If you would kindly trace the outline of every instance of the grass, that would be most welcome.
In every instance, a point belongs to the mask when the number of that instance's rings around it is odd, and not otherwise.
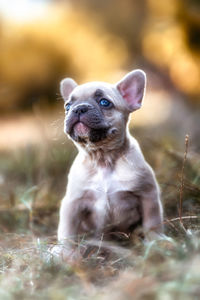
[[[179,144],[166,135],[164,140],[154,140],[148,138],[150,132],[145,132],[142,137],[142,148],[145,156],[155,170],[162,190],[162,197],[165,214],[165,231],[166,235],[163,239],[146,244],[139,240],[128,248],[120,248],[120,251],[111,249],[109,255],[105,260],[99,248],[93,249],[85,259],[79,260],[73,265],[68,263],[62,264],[50,258],[49,249],[56,241],[56,229],[58,221],[58,212],[60,201],[65,191],[68,170],[76,152],[74,148],[70,143],[52,142],[41,148],[35,146],[19,149],[13,152],[0,152],[0,285],[0,299],[127,299],[200,299],[200,229],[200,187],[200,158],[198,154],[190,152],[190,143],[188,150],[182,140]],[[140,132],[136,130],[135,135],[140,137]],[[82,241],[80,247],[84,246],[84,241]],[[182,221],[180,221],[180,206]]]

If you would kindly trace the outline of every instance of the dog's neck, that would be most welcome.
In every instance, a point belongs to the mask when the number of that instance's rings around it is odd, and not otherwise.
[[[128,131],[127,134],[123,137],[124,138],[119,140],[115,140],[115,142],[105,143],[101,143],[103,144],[96,146],[98,145],[91,146],[91,145],[87,147],[78,146],[79,151],[83,152],[85,159],[89,159],[96,167],[100,166],[101,167],[108,167],[112,169],[115,165],[115,164],[119,157],[120,157],[128,151],[130,145],[129,144]]]

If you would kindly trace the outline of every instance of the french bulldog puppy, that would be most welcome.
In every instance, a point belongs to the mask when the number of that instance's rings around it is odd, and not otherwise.
[[[72,78],[67,78],[61,81],[60,91],[65,103],[64,104],[66,117],[64,123],[64,131],[74,143],[78,149],[78,154],[73,163],[68,178],[67,192],[61,204],[58,231],[58,241],[66,244],[70,241],[77,241],[78,236],[83,235],[98,239],[103,233],[105,237],[114,232],[122,232],[130,235],[138,225],[142,226],[144,235],[148,238],[153,238],[162,232],[162,226],[163,216],[158,185],[153,170],[145,160],[138,143],[129,133],[128,122],[130,113],[140,108],[145,94],[146,76],[142,70],[134,70],[126,75],[123,79],[115,84],[111,84],[103,82],[90,82],[79,86]]]

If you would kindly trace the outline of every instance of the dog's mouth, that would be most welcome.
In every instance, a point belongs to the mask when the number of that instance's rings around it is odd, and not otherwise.
[[[108,127],[103,127],[95,129],[90,127],[84,123],[80,121],[78,121],[73,125],[69,134],[73,140],[77,142],[82,144],[86,144],[89,142],[96,143],[101,141],[107,138]]]
[[[77,136],[82,137],[80,138],[85,138],[85,137],[89,136],[90,130],[90,128],[88,126],[81,122],[77,122],[73,127],[74,134]]]

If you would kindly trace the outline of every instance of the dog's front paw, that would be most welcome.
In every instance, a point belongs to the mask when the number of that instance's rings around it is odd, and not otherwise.
[[[51,261],[58,263],[67,262],[71,262],[75,261],[75,256],[77,256],[76,251],[73,249],[68,247],[68,246],[61,244],[57,244],[49,249],[49,260],[53,260]]]

